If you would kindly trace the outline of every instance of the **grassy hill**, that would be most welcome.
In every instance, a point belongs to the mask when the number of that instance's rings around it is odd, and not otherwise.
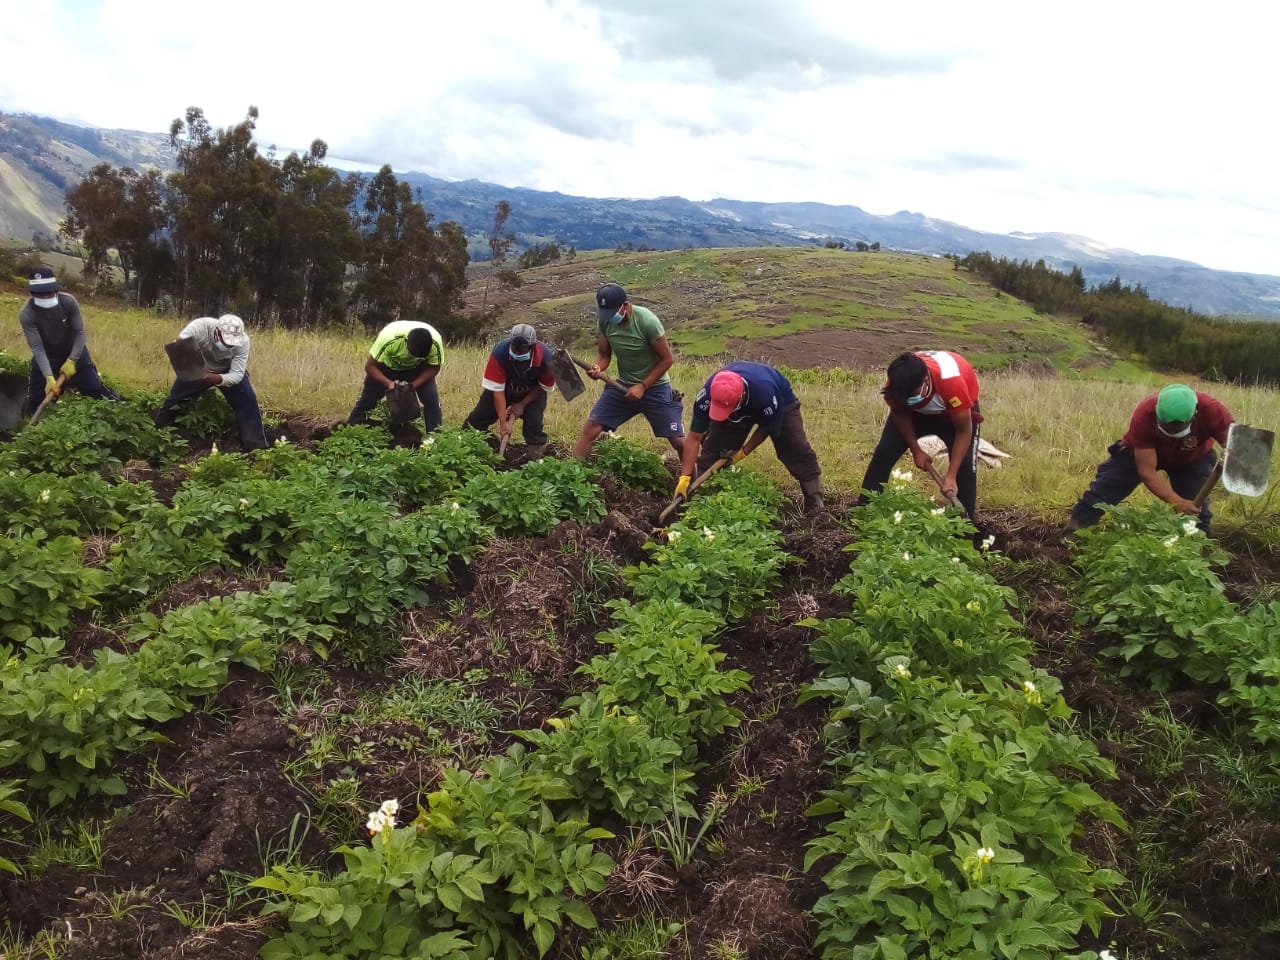
[[[885,409],[878,390],[886,363],[902,349],[954,348],[972,359],[982,378],[983,436],[1014,456],[1003,470],[983,470],[979,498],[983,506],[1020,506],[1060,519],[1087,483],[1106,446],[1123,433],[1134,404],[1169,379],[1113,355],[1076,318],[1039,316],[1024,303],[993,290],[943,259],[899,254],[755,248],[579,255],[576,260],[521,272],[522,286],[508,290],[491,281],[484,267],[476,270],[467,302],[500,307],[499,321],[486,340],[499,338],[514,322],[533,322],[543,340],[568,345],[589,358],[594,336],[593,293],[606,279],[624,283],[636,302],[652,307],[665,322],[678,359],[671,377],[690,398],[720,363],[729,358],[763,359],[786,368],[804,405],[806,424],[823,465],[825,481],[836,491],[856,490],[882,425]],[[265,410],[335,421],[346,417],[358,391],[369,338],[362,332],[295,333],[271,330],[254,332],[250,372]],[[162,350],[185,320],[86,300],[90,347],[103,374],[126,391],[167,389],[172,377]],[[475,403],[488,346],[450,344],[439,381],[446,422],[459,423]],[[1223,400],[1240,421],[1269,428],[1280,424],[1280,391],[1220,384],[1196,384]],[[597,388],[591,383],[587,395],[568,403],[553,397],[546,423],[554,441],[570,444],[587,415]],[[27,294],[14,282],[0,292],[0,312],[12,318],[0,327],[0,349],[23,365],[29,355],[15,316]],[[1255,501],[1218,494],[1220,517],[1243,524],[1280,513],[1274,494]],[[750,459],[752,468],[794,486],[767,448]],[[621,429],[626,437],[647,438],[644,422],[638,418]]]
[[[705,358],[750,357],[798,368],[880,369],[902,349],[946,346],[964,353],[982,370],[1017,369],[1075,375],[1133,377],[1138,371],[1118,362],[1077,319],[1042,316],[943,259],[919,255],[769,247],[618,254],[601,252],[520,273],[524,285],[514,290],[489,290],[488,299],[510,314],[572,344],[591,344],[590,312],[594,289],[606,279],[623,283],[635,302],[651,307],[663,318],[673,345],[682,356]],[[468,303],[479,307],[489,280],[482,274],[472,284]]]

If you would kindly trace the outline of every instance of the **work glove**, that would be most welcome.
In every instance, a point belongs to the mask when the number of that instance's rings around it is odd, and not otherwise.
[[[678,479],[674,492],[674,496],[681,497],[685,495],[691,482],[691,475],[681,475]]]
[[[743,449],[739,449],[733,453],[731,460],[731,464],[738,464],[747,454]]]
[[[46,376],[45,392],[46,398],[51,397],[58,397],[60,392],[57,381],[52,375]]]
[[[75,363],[72,359],[68,358],[60,368],[60,373],[67,377],[69,379],[75,375],[77,368]]]

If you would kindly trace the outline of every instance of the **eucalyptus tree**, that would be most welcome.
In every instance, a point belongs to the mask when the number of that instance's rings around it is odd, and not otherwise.
[[[271,273],[270,252],[276,246],[282,193],[280,167],[259,154],[253,135],[259,111],[251,105],[245,119],[235,126],[215,132],[199,107],[188,108],[184,119],[175,119],[170,128],[170,141],[176,152],[176,171],[168,179],[173,228],[172,239],[182,308],[210,314],[233,307],[241,314],[259,319],[258,292]]]
[[[461,306],[461,295],[467,284],[465,271],[468,260],[465,235],[457,225],[447,221],[437,230],[431,226],[431,216],[414,196],[408,184],[397,180],[389,166],[384,166],[367,182],[363,207],[363,249],[352,297],[354,315],[370,330],[397,319],[426,321],[440,329],[451,325],[452,316]]]

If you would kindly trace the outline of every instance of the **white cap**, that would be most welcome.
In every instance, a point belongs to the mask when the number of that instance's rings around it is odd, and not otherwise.
[[[216,327],[220,334],[223,342],[228,346],[240,346],[245,340],[245,333],[243,321],[238,316],[231,314],[225,314],[218,318]]]

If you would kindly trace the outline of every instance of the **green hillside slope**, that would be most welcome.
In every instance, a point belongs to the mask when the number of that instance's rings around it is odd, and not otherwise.
[[[591,343],[592,296],[605,279],[623,283],[635,302],[652,307],[666,323],[670,339],[681,356],[756,358],[793,367],[878,369],[904,348],[945,347],[965,352],[979,368],[1082,375],[1130,376],[1076,318],[1043,316],[941,258],[895,253],[857,253],[841,250],[789,248],[708,249],[625,254],[601,253],[521,272],[522,287],[502,290],[478,273],[468,294],[469,305],[498,304],[506,321],[530,320],[550,337],[583,347]]]

